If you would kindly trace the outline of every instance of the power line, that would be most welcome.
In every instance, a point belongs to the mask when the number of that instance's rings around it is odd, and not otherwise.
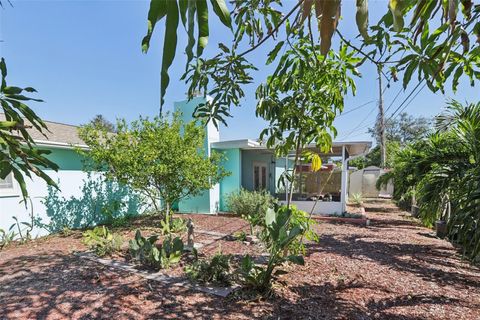
[[[406,109],[413,101],[424,88],[426,86],[426,82],[421,89],[415,93],[415,94],[405,106],[401,109],[399,113],[395,115],[395,114],[399,110],[398,106],[394,113],[387,119],[387,121],[393,119]],[[376,121],[374,121],[364,126],[360,127],[357,125],[345,138],[349,137],[352,134],[359,131],[369,127],[372,125],[374,125]],[[386,110],[386,112],[390,109],[393,104],[393,103],[398,97],[401,92],[402,92],[402,88],[401,88],[395,97],[392,102]],[[414,89],[409,95],[400,105],[400,107],[404,104],[413,93]],[[363,119],[361,123],[365,121]]]
[[[360,128],[360,127],[368,118],[372,113],[372,112],[376,110],[376,106],[374,109],[373,107],[370,111],[362,121],[348,133],[341,139],[345,139],[347,138],[353,133],[364,128],[365,128],[365,126]],[[369,104],[376,101],[377,100],[372,100],[358,107],[357,107],[353,110],[349,110],[348,112],[341,114],[342,115],[346,114],[346,113],[354,111],[354,110],[359,108],[365,106],[363,105]],[[387,79],[387,83],[383,89],[382,91],[382,95],[388,89],[390,82],[391,78],[389,79]],[[370,123],[367,127],[371,125]]]
[[[402,107],[414,93],[422,83],[424,81],[422,80],[418,82],[418,83],[410,93],[402,102],[395,110],[391,115],[389,118],[389,120],[393,118],[395,115]],[[403,108],[402,110],[404,110]],[[423,90],[423,87],[422,88]]]
[[[388,111],[392,106],[402,91],[403,88],[401,87],[400,89],[390,104],[386,109],[385,112],[386,114]]]
[[[413,101],[418,95],[425,87],[427,84],[428,83],[424,83],[424,85],[417,92],[407,104],[401,109],[399,113],[395,115],[393,113],[388,120],[393,119],[404,111]]]
[[[342,113],[341,114],[337,116],[337,118],[345,115],[355,111],[374,102],[376,101],[374,100],[370,100],[372,101],[367,102],[352,109]]]
[[[359,124],[355,127],[345,136],[342,138],[344,139],[348,138],[351,134],[357,131],[358,131],[358,129],[370,116],[376,109],[377,108],[372,108],[370,111]]]

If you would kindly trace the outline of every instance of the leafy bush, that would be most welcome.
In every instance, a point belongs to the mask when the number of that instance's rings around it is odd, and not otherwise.
[[[211,283],[223,285],[228,285],[231,283],[230,264],[231,256],[218,253],[209,260],[198,260],[194,262],[189,266],[185,267],[185,271],[188,277],[193,281],[204,283]]]
[[[88,230],[83,233],[83,240],[84,244],[88,246],[92,250],[99,256],[111,255],[113,253],[120,250],[121,246],[123,243],[123,239],[119,234],[112,233],[104,226],[98,226],[92,230]]]
[[[183,241],[178,237],[172,238],[166,236],[160,249],[157,248],[156,243],[158,239],[158,235],[153,235],[145,239],[141,234],[140,230],[136,230],[135,238],[129,241],[129,248],[132,258],[139,261],[143,265],[156,269],[167,268],[180,261],[183,251]]]
[[[203,147],[205,134],[203,126],[196,122],[184,123],[180,113],[176,112],[171,116],[167,114],[151,119],[141,118],[128,124],[125,120],[118,120],[116,134],[90,124],[83,127],[79,130],[79,134],[83,141],[89,146],[89,151],[84,153],[92,160],[93,169],[104,173],[106,178],[127,186],[145,196],[149,198],[149,203],[154,206],[156,211],[163,213],[163,217],[168,226],[168,221],[171,217],[171,206],[185,198],[198,195],[205,190],[209,189],[228,174],[220,165],[222,154],[213,152],[207,158]]]
[[[289,210],[290,212],[289,230],[295,227],[298,227],[302,229],[302,234],[299,238],[294,239],[286,250],[294,254],[305,253],[306,249],[305,250],[304,239],[317,242],[319,241],[318,235],[313,228],[316,223],[316,221],[310,218],[308,214],[304,211],[300,210],[294,205],[290,205],[290,210],[285,206],[277,206],[276,209],[278,211],[282,214],[286,214],[283,212]],[[271,245],[271,237],[268,228],[264,228],[260,234],[260,238],[267,247]]]
[[[293,255],[288,253],[293,242],[301,238],[305,231],[300,223],[296,221],[292,214],[293,210],[286,207],[277,207],[276,210],[268,209],[265,216],[265,229],[262,233],[269,255],[267,267],[256,265],[251,257],[247,255],[242,261],[240,269],[238,271],[240,278],[246,286],[250,287],[262,293],[267,293],[270,291],[272,280],[281,274],[286,273],[282,270],[276,268],[285,262],[290,262],[301,265],[305,264],[302,255]]]
[[[232,193],[227,198],[227,205],[230,210],[240,216],[248,222],[250,226],[250,232],[253,236],[253,228],[263,223],[267,209],[272,208],[276,200],[266,191],[250,191],[242,189],[237,193]]]

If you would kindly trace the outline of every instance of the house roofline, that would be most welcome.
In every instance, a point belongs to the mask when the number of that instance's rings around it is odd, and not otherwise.
[[[250,139],[241,139],[237,140],[231,140],[215,142],[211,144],[211,147],[215,149],[231,149],[254,150],[266,150],[270,149],[266,145]],[[372,145],[372,141],[341,141],[339,142],[333,142],[331,147],[356,146],[365,146],[359,153],[363,153],[369,150]],[[305,147],[313,149],[316,148],[316,144],[312,143]]]
[[[45,140],[34,140],[34,143],[38,146],[51,147],[61,149],[70,149],[79,148],[84,150],[88,150],[90,148],[86,145],[80,144],[74,144],[61,142],[57,142]]]

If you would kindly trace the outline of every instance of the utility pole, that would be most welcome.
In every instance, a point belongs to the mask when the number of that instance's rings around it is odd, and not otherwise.
[[[377,67],[378,74],[379,92],[379,100],[378,104],[379,110],[377,122],[377,127],[380,146],[380,167],[384,169],[386,162],[386,144],[385,125],[385,121],[383,101],[382,80],[382,66],[380,63]]]

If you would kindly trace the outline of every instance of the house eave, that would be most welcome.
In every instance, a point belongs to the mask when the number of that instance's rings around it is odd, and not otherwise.
[[[61,142],[57,142],[45,140],[34,140],[35,144],[38,146],[48,147],[60,149],[68,149],[72,150],[76,148],[78,148],[83,150],[87,150],[90,148],[86,145],[82,144],[74,144]]]

